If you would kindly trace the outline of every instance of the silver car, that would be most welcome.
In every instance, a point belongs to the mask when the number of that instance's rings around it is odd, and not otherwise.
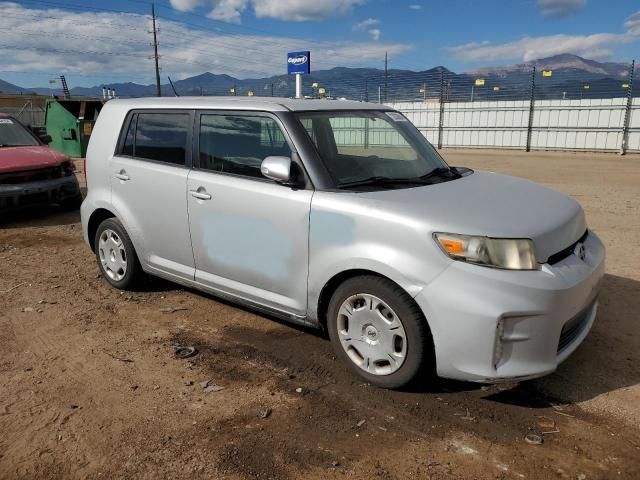
[[[326,330],[339,356],[364,380],[382,387],[399,388],[432,372],[442,377],[481,382],[534,378],[553,372],[583,341],[595,320],[599,288],[604,274],[604,247],[587,225],[581,205],[563,194],[522,179],[448,165],[424,137],[402,114],[383,105],[348,101],[197,97],[193,98],[114,100],[106,103],[94,128],[87,155],[88,194],[81,209],[84,234],[106,281],[119,289],[132,289],[146,272],[298,323]]]

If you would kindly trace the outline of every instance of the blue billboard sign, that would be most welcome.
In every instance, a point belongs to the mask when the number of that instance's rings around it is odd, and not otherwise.
[[[287,55],[287,66],[288,74],[310,74],[310,51],[300,51],[298,52],[289,52]]]

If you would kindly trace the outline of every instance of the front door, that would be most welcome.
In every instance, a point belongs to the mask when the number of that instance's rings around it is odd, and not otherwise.
[[[198,149],[198,166],[191,171],[188,180],[188,206],[191,236],[196,268],[196,281],[216,291],[232,295],[253,303],[302,317],[306,313],[307,295],[309,211],[313,190],[293,189],[265,178],[260,172],[260,165],[265,156],[292,156],[292,148],[277,119],[267,114],[242,112],[237,113],[202,113],[196,121],[199,126]]]

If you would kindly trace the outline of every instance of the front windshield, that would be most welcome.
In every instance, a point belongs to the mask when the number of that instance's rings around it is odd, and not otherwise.
[[[390,111],[349,111],[328,111],[300,112],[295,115],[305,128],[330,174],[338,187],[360,182],[365,182],[369,179],[400,180],[418,179],[438,169],[448,168],[445,162],[419,131],[401,113]]]
[[[0,147],[15,146],[34,146],[39,145],[38,140],[24,127],[11,118],[0,118]]]

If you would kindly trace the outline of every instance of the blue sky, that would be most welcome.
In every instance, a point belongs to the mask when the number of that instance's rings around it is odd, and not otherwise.
[[[284,55],[289,50],[311,50],[315,70],[339,66],[363,66],[382,67],[385,50],[389,52],[391,68],[427,69],[440,64],[459,72],[483,66],[518,63],[560,53],[573,53],[598,60],[627,61],[640,55],[640,2],[628,0],[306,0],[157,0],[156,5],[160,28],[159,38],[163,75],[181,78],[206,71],[246,78],[282,73],[286,70]],[[87,86],[116,81],[153,82],[148,14],[151,4],[145,0],[28,0],[19,2],[0,2],[0,79],[24,86],[45,86],[53,76],[65,73],[71,85]]]

